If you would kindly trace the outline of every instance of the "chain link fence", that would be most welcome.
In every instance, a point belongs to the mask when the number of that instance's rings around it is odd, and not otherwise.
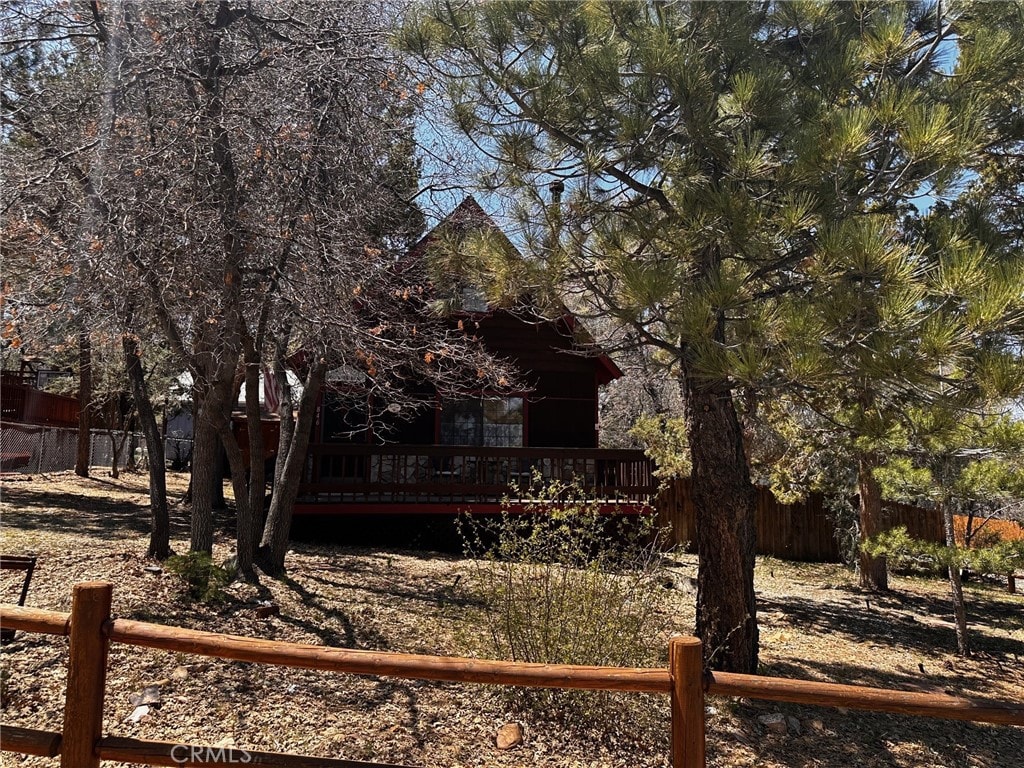
[[[29,473],[52,472],[75,469],[78,433],[76,429],[23,424],[5,423],[0,426],[0,470]],[[142,468],[147,460],[146,444],[142,433],[108,432],[104,430],[93,430],[90,435],[90,466],[112,466],[115,446],[120,446],[119,469],[127,469],[131,464]],[[165,439],[165,457],[178,468],[186,467],[192,456],[192,439],[173,436]]]

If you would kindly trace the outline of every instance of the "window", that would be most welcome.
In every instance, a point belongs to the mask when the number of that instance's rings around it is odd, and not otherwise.
[[[463,285],[459,291],[460,297],[460,308],[467,312],[487,312],[489,308],[489,304],[485,295],[478,287],[470,285]]]
[[[524,437],[523,398],[519,397],[506,398],[462,400],[444,404],[441,413],[441,444],[498,447],[522,447]]]

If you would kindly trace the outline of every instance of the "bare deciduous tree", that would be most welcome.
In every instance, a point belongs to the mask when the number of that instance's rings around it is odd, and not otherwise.
[[[360,379],[362,398],[383,406],[405,397],[401,381],[416,377],[453,385],[468,370],[487,378],[495,367],[467,337],[421,311],[428,277],[396,266],[397,257],[423,226],[413,200],[416,194],[411,119],[419,89],[388,45],[389,4],[372,0],[340,4],[223,1],[191,5],[135,3],[11,7],[5,51],[25,58],[23,91],[4,95],[4,117],[17,139],[26,143],[26,185],[79,201],[67,219],[84,234],[76,265],[86,256],[100,276],[91,285],[120,316],[146,317],[161,329],[164,342],[193,377],[195,393],[191,549],[212,549],[216,454],[223,444],[230,465],[236,505],[238,570],[250,578],[261,534],[264,493],[262,430],[250,427],[246,446],[237,443],[231,414],[243,386],[249,427],[260,423],[259,380],[261,368],[301,367],[306,380],[300,397],[281,397],[281,446],[261,558],[267,570],[280,570],[318,393],[330,368],[342,368]]]

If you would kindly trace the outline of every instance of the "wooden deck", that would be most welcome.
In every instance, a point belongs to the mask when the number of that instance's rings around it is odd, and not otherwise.
[[[53,394],[22,384],[14,383],[6,373],[0,387],[0,417],[5,422],[18,422],[54,426],[62,426],[73,427],[78,425],[79,405],[75,397]]]
[[[310,445],[305,479],[300,488],[296,514],[432,513],[449,514],[465,510],[477,512],[499,512],[502,499],[508,499],[513,508],[520,508],[531,496],[530,489],[537,483],[579,481],[602,502],[604,510],[631,513],[649,511],[658,483],[652,475],[652,464],[642,451],[568,448],[492,448],[409,445]]]

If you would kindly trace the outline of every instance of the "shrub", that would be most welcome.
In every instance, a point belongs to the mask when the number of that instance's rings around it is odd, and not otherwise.
[[[665,577],[651,519],[614,518],[599,513],[597,504],[576,484],[553,483],[546,486],[534,479],[534,496],[519,512],[504,500],[500,517],[487,519],[464,517],[459,520],[460,533],[474,564],[470,587],[484,607],[487,651],[496,658],[542,663],[623,666],[642,666],[657,660],[661,650],[654,643],[658,628],[657,609],[662,599]],[[536,689],[511,689],[515,704],[537,711],[553,710],[564,716],[582,716],[588,721],[605,718],[611,699],[605,694]]]
[[[185,582],[190,599],[208,603],[217,602],[226,598],[222,589],[234,580],[236,574],[230,560],[221,565],[215,564],[208,553],[198,552],[190,552],[184,555],[173,556],[164,560],[164,566],[168,571],[177,575]]]

